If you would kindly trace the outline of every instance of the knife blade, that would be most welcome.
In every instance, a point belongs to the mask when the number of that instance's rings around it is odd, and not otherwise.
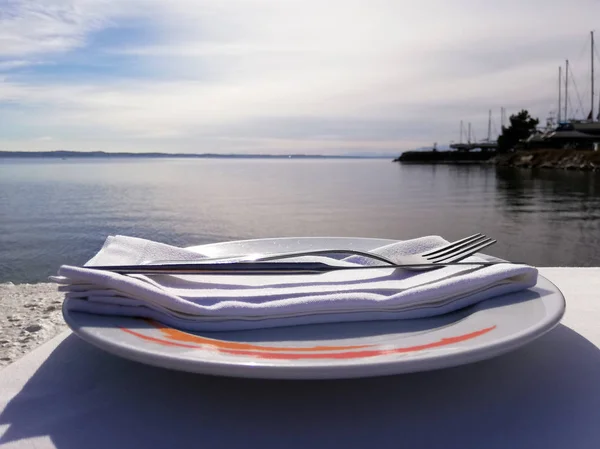
[[[503,263],[514,263],[512,262],[465,262],[443,263],[411,264],[380,265],[366,266],[339,266],[318,262],[245,262],[223,263],[210,263],[195,262],[191,263],[152,264],[144,265],[119,265],[97,266],[85,266],[81,268],[106,271],[122,274],[147,274],[154,275],[165,274],[170,275],[195,274],[246,275],[311,274],[327,273],[332,271],[376,269],[433,269],[448,266],[488,266]]]

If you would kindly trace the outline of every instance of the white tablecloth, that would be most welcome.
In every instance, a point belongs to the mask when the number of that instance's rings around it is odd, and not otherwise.
[[[146,366],[104,353],[66,332],[0,372],[0,448],[114,449],[121,448],[294,448],[490,448],[600,448],[600,268],[545,268],[540,272],[556,284],[567,297],[567,312],[562,324],[536,341],[509,354],[475,364],[424,373],[354,380],[310,381],[269,381],[211,377]]]

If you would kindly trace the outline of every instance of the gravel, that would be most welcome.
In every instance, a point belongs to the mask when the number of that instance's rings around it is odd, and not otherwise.
[[[51,283],[29,284],[19,284],[5,283],[0,285],[0,367],[8,365],[67,328],[62,317],[61,306],[64,294],[57,291],[57,285]]]

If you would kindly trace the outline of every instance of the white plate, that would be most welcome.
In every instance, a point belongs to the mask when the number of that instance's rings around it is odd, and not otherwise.
[[[180,331],[151,321],[122,317],[110,317],[63,310],[65,320],[72,330],[84,340],[111,353],[147,364],[178,370],[217,375],[260,378],[318,379],[376,376],[430,370],[478,361],[507,352],[534,340],[557,325],[564,313],[565,301],[557,287],[540,275],[537,285],[532,289],[487,300],[466,309],[438,317],[423,319],[311,325],[248,331],[191,333]],[[209,256],[223,256],[253,252],[295,251],[325,248],[353,248],[359,250],[369,250],[393,241],[380,239],[336,238],[279,238],[219,243],[189,248]]]

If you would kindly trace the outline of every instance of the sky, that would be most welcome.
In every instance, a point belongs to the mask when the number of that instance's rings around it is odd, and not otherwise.
[[[53,150],[212,153],[396,154],[415,148],[458,141],[460,122],[471,123],[475,139],[487,138],[488,110],[492,110],[492,131],[500,131],[500,107],[510,114],[526,108],[543,123],[558,107],[558,68],[568,58],[571,64],[570,116],[586,116],[590,108],[590,31],[600,27],[600,0],[557,1],[551,0],[506,0],[499,2],[476,0],[361,0],[32,0],[0,0],[0,151],[42,151]],[[596,58],[599,76],[596,90],[600,93],[600,58]]]

